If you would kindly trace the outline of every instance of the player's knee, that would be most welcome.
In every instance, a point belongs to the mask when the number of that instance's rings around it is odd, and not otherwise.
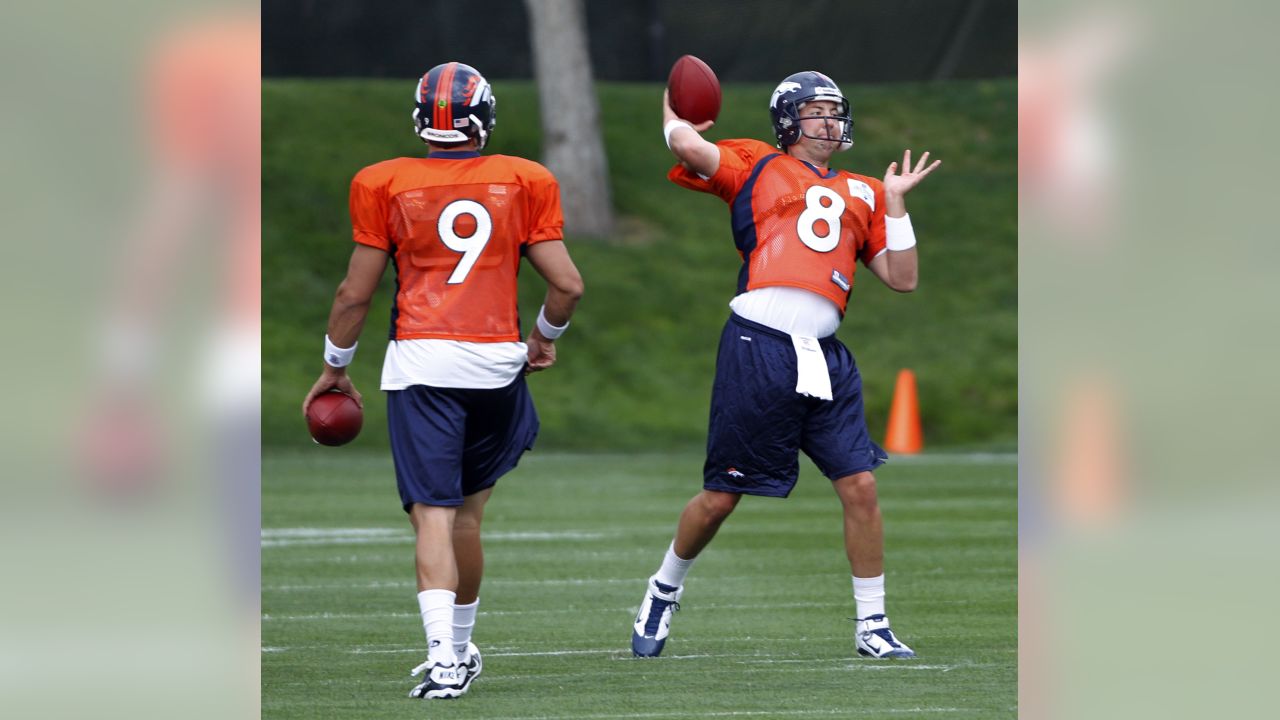
[[[844,505],[849,508],[868,512],[876,509],[878,503],[875,478],[871,472],[867,471],[842,478],[838,481],[839,494]]]
[[[731,514],[739,501],[741,496],[737,494],[714,491],[703,491],[701,501],[704,512],[711,521],[715,523],[721,522]]]
[[[459,513],[454,521],[453,529],[454,535],[463,534],[478,534],[480,530],[480,517],[469,513]]]

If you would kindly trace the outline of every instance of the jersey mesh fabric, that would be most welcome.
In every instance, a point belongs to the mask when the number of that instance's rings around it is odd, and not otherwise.
[[[719,196],[730,205],[735,241],[744,261],[738,293],[771,286],[798,287],[831,299],[844,313],[853,281],[857,259],[869,263],[885,246],[883,185],[876,179],[835,169],[823,174],[810,165],[756,140],[726,140],[716,144],[720,149],[720,165],[714,176],[704,179],[679,164],[670,171],[669,178],[681,186]]]
[[[516,282],[523,245],[563,238],[558,185],[551,174],[539,164],[512,156],[477,156],[461,158],[400,158],[365,168],[353,179],[350,204],[355,242],[385,250],[393,255],[397,284],[391,337],[395,340],[442,339],[476,342],[512,342],[520,340]]]

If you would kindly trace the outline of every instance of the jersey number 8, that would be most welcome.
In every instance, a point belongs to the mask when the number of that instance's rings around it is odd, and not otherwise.
[[[846,208],[846,202],[837,192],[825,186],[816,185],[810,187],[805,194],[805,209],[798,218],[796,231],[799,238],[806,246],[817,252],[826,253],[835,249],[839,243],[840,233],[840,219]],[[820,220],[825,223],[827,232],[821,236],[816,233],[815,227]],[[823,204],[824,199],[830,202]]]
[[[443,244],[450,250],[463,254],[446,283],[459,284],[463,282],[471,271],[490,238],[492,233],[492,218],[483,205],[471,200],[457,200],[446,206],[439,217],[437,230]],[[475,221],[475,230],[469,237],[460,237],[454,229],[456,220],[463,215],[470,215]]]

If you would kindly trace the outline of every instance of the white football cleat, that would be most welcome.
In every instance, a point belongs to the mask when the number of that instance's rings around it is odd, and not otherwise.
[[[478,649],[474,644],[469,642],[467,646],[467,654],[468,660],[465,662],[459,662],[459,671],[464,673],[462,684],[462,692],[465,693],[468,689],[472,681],[481,674],[483,665],[481,655]]]
[[[859,655],[875,658],[915,658],[914,651],[896,638],[885,615],[877,614],[856,621],[856,645]]]
[[[647,590],[634,623],[632,641],[633,655],[640,657],[655,657],[660,654],[668,636],[673,612],[679,609],[678,601],[684,586],[669,586],[658,582],[655,575],[649,579]]]
[[[429,660],[414,668],[411,672],[411,678],[425,671],[426,675],[423,682],[412,689],[409,694],[410,698],[433,699],[449,699],[456,698],[465,693],[467,688],[465,667],[458,664],[433,663]]]

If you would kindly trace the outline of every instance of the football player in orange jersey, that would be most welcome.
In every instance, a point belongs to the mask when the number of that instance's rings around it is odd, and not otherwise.
[[[361,399],[346,373],[374,292],[390,259],[398,280],[380,388],[387,392],[389,430],[400,496],[416,533],[418,599],[428,645],[428,659],[411,672],[427,674],[409,696],[430,699],[459,697],[481,671],[481,655],[471,640],[484,561],[479,530],[484,508],[494,485],[532,445],[540,425],[525,382],[525,373],[546,369],[556,361],[555,340],[564,331],[583,292],[583,282],[564,245],[558,183],[548,170],[535,162],[503,155],[480,156],[495,122],[495,103],[489,83],[472,67],[454,61],[433,68],[419,81],[413,115],[416,133],[431,147],[427,158],[398,158],[363,168],[352,181],[350,203],[355,245],[346,277],[338,289],[329,319],[323,372],[303,402],[303,412],[316,395],[336,389]],[[520,342],[516,276],[523,255],[548,284],[545,302],[526,341]]]
[[[896,292],[911,292],[917,285],[916,243],[903,197],[940,164],[924,154],[913,168],[909,149],[900,167],[892,162],[882,180],[829,168],[833,153],[852,146],[852,120],[848,101],[829,77],[810,70],[788,76],[773,93],[770,104],[777,147],[754,140],[726,140],[714,144],[700,137],[712,122],[694,125],[677,117],[664,95],[664,136],[679,162],[668,177],[683,187],[717,195],[730,205],[734,241],[743,260],[731,314],[720,339],[702,491],[687,504],[660,569],[651,577],[633,628],[632,653],[647,658],[661,654],[689,567],[745,494],[786,498],[798,478],[798,452],[802,449],[831,481],[843,505],[845,547],[850,564],[857,618],[854,643],[860,655],[879,658],[915,656],[912,650],[894,636],[884,610],[883,533],[873,472],[888,456],[870,438],[863,413],[860,376],[851,352],[834,337],[852,290],[856,260]]]

